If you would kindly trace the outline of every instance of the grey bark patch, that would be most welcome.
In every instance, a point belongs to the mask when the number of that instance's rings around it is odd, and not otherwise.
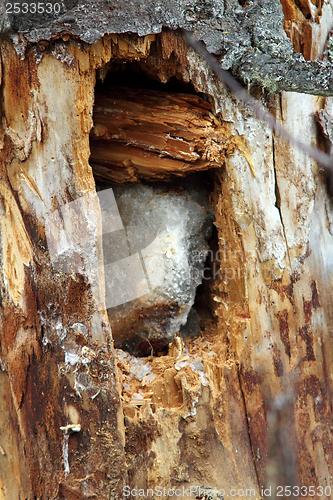
[[[140,36],[159,33],[165,28],[174,30],[181,29],[193,31],[196,37],[204,41],[208,50],[219,57],[222,67],[229,70],[247,85],[265,87],[269,92],[287,91],[302,92],[320,95],[333,95],[333,66],[330,61],[306,62],[302,55],[295,52],[283,29],[283,16],[281,4],[278,0],[256,0],[242,7],[236,0],[228,1],[213,0],[206,2],[199,0],[159,0],[152,2],[145,0],[120,0],[115,3],[107,0],[93,0],[81,1],[72,0],[61,4],[61,12],[46,19],[44,14],[30,14],[22,15],[21,8],[19,14],[8,14],[4,8],[0,14],[0,24],[2,31],[22,34],[26,42],[33,43],[57,38],[63,34],[72,35],[89,44],[93,44],[107,34],[114,33],[134,33]]]

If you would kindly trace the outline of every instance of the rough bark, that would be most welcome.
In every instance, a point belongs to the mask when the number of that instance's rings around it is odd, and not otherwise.
[[[333,17],[331,3],[300,9],[292,2],[273,0],[258,0],[249,4],[243,1],[229,0],[224,2],[217,0],[206,2],[199,0],[150,2],[139,0],[132,1],[122,0],[109,4],[101,0],[89,0],[83,4],[78,1],[72,1],[58,14],[6,14],[2,9],[2,30],[11,37],[18,52],[23,55],[28,44],[72,35],[89,44],[96,43],[105,34],[131,32],[142,36],[154,33],[161,33],[163,28],[175,30],[181,28],[195,32],[196,36],[205,42],[209,51],[217,55],[223,67],[230,70],[247,85],[263,87],[270,92],[289,91],[301,92],[319,95],[333,95],[333,68],[331,60],[311,62],[295,52],[282,27],[283,21],[282,4],[285,15],[287,31],[297,49],[302,50],[307,59],[321,55]],[[63,45],[56,45],[54,49],[61,59],[64,49]],[[294,34],[303,31],[305,36]],[[40,50],[36,57],[41,57]],[[302,39],[303,47],[299,46]]]

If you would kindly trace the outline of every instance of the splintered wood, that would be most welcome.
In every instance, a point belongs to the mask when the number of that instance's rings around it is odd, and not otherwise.
[[[93,167],[95,179],[120,183],[127,182],[138,182],[142,179],[164,179],[174,175],[183,176],[190,172],[218,168],[224,163],[226,157],[232,155],[237,147],[235,139],[232,135],[227,124],[223,124],[212,114],[210,105],[200,96],[115,87],[110,87],[109,91],[103,95],[97,94],[93,119],[95,123],[90,135],[91,147],[90,163]]]

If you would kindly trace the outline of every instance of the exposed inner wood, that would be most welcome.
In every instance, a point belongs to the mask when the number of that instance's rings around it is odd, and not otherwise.
[[[93,166],[95,177],[100,180],[108,180],[114,182],[137,182],[143,179],[165,179],[173,174],[182,176],[189,172],[218,168],[224,163],[226,157],[232,155],[237,147],[235,139],[231,134],[228,125],[220,122],[212,113],[210,105],[203,99],[195,95],[177,94],[146,90],[111,87],[108,93],[96,96],[94,115],[94,126],[90,134],[91,146],[90,162]]]
[[[324,181],[313,162],[279,138],[235,100],[218,82],[207,75],[206,67],[181,45],[180,34],[163,31],[149,56],[151,37],[140,38],[129,34],[107,36],[91,47],[72,40],[67,47],[70,65],[55,58],[49,49],[39,61],[28,46],[25,59],[17,52],[17,44],[4,36],[1,43],[2,72],[2,132],[0,200],[0,303],[0,401],[0,499],[123,499],[125,488],[180,488],[182,492],[199,485],[231,491],[256,491],[247,498],[263,500],[262,485],[299,486],[317,492],[317,498],[333,498],[329,485],[333,474],[332,394],[333,332],[332,286],[333,208]],[[150,374],[138,379],[137,359],[111,350],[111,333],[104,310],[98,310],[92,288],[104,282],[98,260],[100,216],[89,215],[74,227],[70,239],[77,241],[83,224],[89,237],[77,254],[84,273],[58,271],[52,264],[45,238],[46,221],[50,213],[96,190],[88,160],[96,68],[121,57],[150,63],[163,81],[176,74],[192,82],[196,89],[214,97],[216,108],[225,110],[232,125],[232,136],[227,124],[216,122],[205,102],[200,108],[196,97],[173,96],[165,119],[151,122],[150,135],[155,136],[152,148],[128,138],[114,140],[93,136],[91,143],[128,148],[156,156],[158,168],[163,160],[191,166],[196,162],[224,163],[222,159],[237,149],[242,153],[226,159],[226,168],[217,168],[210,196],[216,213],[216,244],[212,246],[211,273],[216,281],[210,287],[216,322],[206,322],[199,337],[172,344],[167,356],[144,358]],[[310,143],[318,144],[318,128],[315,118],[323,109],[323,101],[315,96],[290,92],[270,97],[269,108],[291,133]],[[124,167],[120,160],[118,169],[108,163],[99,166],[109,175],[137,179],[144,176],[137,166]],[[149,91],[153,104],[137,115],[137,134],[160,112],[154,92]],[[128,116],[149,99],[136,91],[132,104],[124,90],[117,91],[128,104]],[[195,135],[184,115],[185,111],[205,124]],[[121,126],[119,106],[108,121],[130,136],[130,128]],[[179,119],[185,124],[182,135],[161,133],[158,126],[180,131]],[[175,140],[179,157],[164,153]],[[328,121],[333,115],[329,98],[324,109]],[[215,152],[219,160],[203,157],[203,151]],[[319,30],[326,20],[324,3]],[[207,491],[196,497],[213,497]]]
[[[303,54],[306,60],[314,60],[322,56],[327,40],[328,34],[331,29],[333,20],[333,12],[330,4],[321,0],[301,0],[297,1],[291,0],[281,0],[284,16],[284,28],[296,51]]]

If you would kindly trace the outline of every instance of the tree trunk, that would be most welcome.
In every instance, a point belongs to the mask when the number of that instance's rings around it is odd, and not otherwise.
[[[255,498],[288,496],[288,488],[302,488],[302,497],[333,498],[332,419],[332,312],[330,284],[332,276],[333,208],[323,175],[315,163],[275,134],[231,95],[175,31],[143,36],[111,33],[90,46],[62,34],[63,41],[40,42],[27,47],[23,58],[15,41],[2,38],[1,214],[1,311],[0,390],[3,403],[0,415],[0,499],[111,499],[138,496],[146,498]],[[131,182],[159,180],[208,168],[207,181],[214,210],[216,234],[211,241],[209,277],[196,297],[201,329],[199,336],[175,337],[166,355],[142,357],[153,377],[137,377],[136,357],[112,346],[112,309],[106,310],[102,254],[102,217],[94,181]],[[318,126],[319,116],[324,128],[330,121],[331,98],[289,92],[267,95],[258,91],[258,97],[291,133],[307,142],[322,145],[325,139]],[[48,232],[50,217],[78,199],[71,229],[77,252],[65,269],[54,265]],[[116,85],[124,62],[123,73],[131,90]],[[179,81],[165,92],[160,82]],[[320,52],[307,47],[308,58]],[[328,28],[325,24],[320,35],[326,39]]]

